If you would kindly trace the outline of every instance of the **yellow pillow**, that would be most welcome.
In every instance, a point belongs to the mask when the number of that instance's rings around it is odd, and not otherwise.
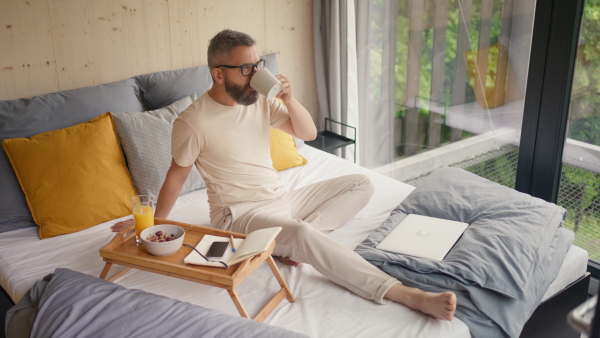
[[[79,231],[113,219],[131,214],[130,198],[136,194],[114,127],[111,115],[107,113],[92,120],[67,128],[43,133],[27,138],[5,139],[2,143],[25,195],[34,220],[40,226],[39,237],[43,239]]]
[[[273,166],[275,170],[279,171],[294,167],[305,165],[308,161],[299,154],[295,142],[292,136],[278,129],[271,128],[270,135],[270,150]]]

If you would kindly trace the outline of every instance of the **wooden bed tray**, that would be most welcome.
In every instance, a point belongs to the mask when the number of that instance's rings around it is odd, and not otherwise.
[[[133,268],[165,275],[226,289],[242,317],[251,318],[242,303],[235,289],[257,268],[266,260],[281,288],[259,312],[253,319],[259,321],[263,321],[285,297],[292,304],[295,300],[271,255],[276,244],[272,243],[268,250],[227,268],[211,267],[187,264],[184,263],[184,259],[193,249],[183,245],[175,254],[167,256],[155,256],[146,252],[142,246],[137,244],[135,240],[135,233],[133,225],[118,233],[107,245],[100,250],[100,254],[106,263],[100,277],[104,280],[113,264],[121,265],[127,267],[107,280],[114,281],[128,271]],[[205,234],[226,237],[232,235],[237,238],[245,238],[246,235],[219,230],[202,226],[193,225],[159,218],[155,218],[155,224],[172,224],[180,226],[186,230],[184,243],[195,247]]]

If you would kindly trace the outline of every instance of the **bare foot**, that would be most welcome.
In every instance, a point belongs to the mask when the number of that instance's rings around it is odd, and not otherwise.
[[[122,221],[117,223],[112,226],[111,227],[112,231],[115,232],[119,232],[124,229],[134,224],[134,220],[132,219],[127,219],[129,220]]]
[[[291,266],[298,267],[301,263],[296,262],[292,260],[288,257],[286,257],[276,256],[279,261],[287,265]]]
[[[404,286],[400,284],[396,284],[386,293],[385,297],[389,299],[405,305],[414,310],[420,311],[433,317],[440,320],[452,320],[456,312],[457,300],[456,295],[451,292],[435,293],[427,292],[414,288]]]
[[[453,292],[435,293],[426,292],[420,291],[423,293],[415,298],[414,309],[420,311],[440,320],[452,320],[455,314],[457,302],[456,296]]]

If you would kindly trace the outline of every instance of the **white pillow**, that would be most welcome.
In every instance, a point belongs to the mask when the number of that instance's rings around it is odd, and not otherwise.
[[[146,194],[157,197],[171,163],[171,142],[172,124],[179,114],[196,100],[196,94],[192,94],[165,107],[152,111],[119,113],[113,114],[113,118],[135,187],[139,194]],[[181,194],[202,188],[207,187],[197,170],[194,166],[182,188]]]

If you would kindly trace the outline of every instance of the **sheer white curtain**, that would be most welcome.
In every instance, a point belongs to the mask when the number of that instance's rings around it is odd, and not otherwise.
[[[395,31],[397,8],[396,1],[387,0],[367,1],[341,0],[315,0],[313,5],[314,13],[313,18],[317,85],[320,113],[320,127],[324,130],[324,118],[330,118],[357,128],[357,163],[369,168],[377,167],[392,162],[394,157],[393,119],[395,105],[394,101]],[[349,146],[344,157],[352,159],[353,150]],[[351,131],[345,130],[346,135],[353,136]]]

